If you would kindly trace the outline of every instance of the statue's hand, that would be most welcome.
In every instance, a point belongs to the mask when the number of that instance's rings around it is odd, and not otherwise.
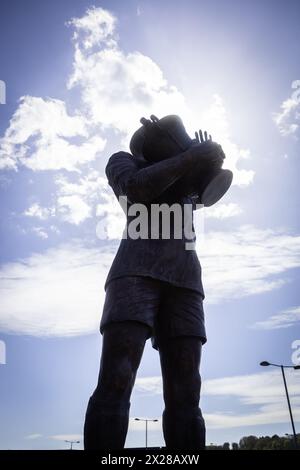
[[[208,135],[207,131],[204,131],[204,136],[202,131],[200,128],[199,133],[196,130],[195,135],[196,141],[199,143],[207,142],[208,141],[212,141],[212,136],[210,134]]]
[[[215,142],[213,142],[210,134],[209,137],[205,130],[204,136],[202,130],[199,130],[199,134],[195,131],[195,139],[192,145],[187,151],[189,158],[193,159],[197,167],[210,168],[214,167],[215,168],[221,167],[225,158],[224,152],[221,146]]]

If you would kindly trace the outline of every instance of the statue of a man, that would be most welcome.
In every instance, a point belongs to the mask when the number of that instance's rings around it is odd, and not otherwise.
[[[170,231],[170,237],[164,239],[160,226],[159,237],[123,237],[105,283],[106,295],[100,330],[103,336],[102,351],[98,384],[88,403],[84,431],[85,449],[104,450],[120,449],[124,447],[128,426],[131,393],[146,341],[150,337],[152,346],[159,351],[163,382],[164,409],[162,419],[164,437],[167,448],[197,450],[205,448],[205,424],[199,406],[201,380],[199,371],[202,346],[206,341],[203,305],[204,294],[201,276],[201,268],[195,249],[187,249],[185,230],[180,238],[174,236],[174,226]],[[220,175],[222,163],[225,156],[221,147],[201,132],[193,140],[187,134],[180,118],[176,116],[167,116],[160,120],[151,115],[151,120],[141,119],[143,126],[132,137],[130,145],[131,153],[119,152],[111,156],[105,169],[108,181],[117,198],[126,196],[129,207],[136,203],[143,204],[148,210],[149,232],[151,228],[151,206],[164,203],[170,206],[175,203],[183,209],[188,203],[194,210],[197,201],[209,206],[220,198],[231,184],[231,175]],[[133,217],[127,214],[127,227]]]

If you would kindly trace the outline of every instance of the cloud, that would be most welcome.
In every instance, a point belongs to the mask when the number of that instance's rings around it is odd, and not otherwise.
[[[50,436],[50,440],[51,439],[59,441],[67,441],[65,440],[72,441],[78,441],[82,442],[83,441],[83,437],[82,434],[57,434],[59,435],[54,435]]]
[[[59,197],[57,201],[59,207],[59,211],[62,216],[63,220],[67,221],[76,225],[78,225],[92,215],[90,206],[82,200],[83,199],[76,195],[72,195],[68,196],[63,196]]]
[[[101,197],[103,192],[108,189],[108,184],[105,177],[104,177],[96,170],[91,171],[74,182],[67,178],[62,175],[57,176],[55,182],[58,187],[58,194],[62,196],[69,196],[74,194],[97,201]]]
[[[34,253],[27,258],[4,264],[0,270],[0,331],[41,336],[63,336],[82,335],[97,331],[102,311],[105,279],[118,246],[109,241],[103,246],[84,246],[84,242],[74,240],[47,250],[43,253]],[[243,227],[235,232],[215,232],[207,234],[204,242],[200,247],[203,254],[200,258],[203,268],[203,276],[207,302],[217,304],[229,300],[272,290],[281,286],[287,281],[286,275],[289,270],[300,265],[300,237],[247,227]]]
[[[48,225],[41,227],[43,226],[32,226],[32,225],[26,228],[23,227],[19,225],[16,225],[17,230],[23,235],[33,234],[38,237],[43,239],[46,240],[49,238],[49,235],[54,234],[58,235],[61,233],[57,226],[53,224],[49,225],[48,223]]]
[[[256,322],[251,328],[266,330],[279,329],[284,328],[288,328],[295,325],[300,322],[300,307],[295,307],[285,310],[281,311],[281,312],[270,317],[264,321]]]
[[[244,158],[249,158],[249,150],[239,148],[231,139],[229,121],[222,98],[217,95],[213,95],[211,105],[200,114],[188,106],[182,93],[166,79],[160,67],[149,57],[138,51],[124,52],[120,45],[117,30],[118,19],[110,12],[101,8],[89,8],[81,18],[73,18],[67,23],[73,31],[74,56],[73,69],[67,82],[67,86],[70,90],[76,87],[79,91],[80,99],[77,110],[71,114],[68,109],[74,107],[59,99],[28,96],[21,97],[18,107],[11,119],[9,125],[0,141],[0,168],[15,170],[24,167],[33,171],[52,171],[54,180],[58,182],[54,200],[57,220],[70,223],[78,226],[97,212],[107,218],[109,227],[114,226],[117,216],[108,214],[109,195],[104,187],[107,183],[102,170],[95,169],[95,159],[102,153],[109,138],[112,148],[116,150],[127,145],[131,135],[138,125],[141,116],[153,113],[161,116],[171,113],[180,114],[191,132],[197,128],[199,121],[208,126],[213,134],[222,144],[227,155],[226,166],[234,170],[234,184],[247,185],[253,181],[253,170],[242,170],[240,164]],[[25,215],[47,220],[47,211],[51,212],[51,208],[39,208],[37,203],[25,211]],[[223,218],[237,213],[237,208],[232,206],[212,211],[211,216]],[[102,194],[99,196],[98,186],[101,177]],[[67,170],[69,174],[57,174],[61,170]],[[95,196],[100,197],[95,206]],[[114,204],[113,214],[118,213]],[[74,183],[74,171],[78,176]],[[98,173],[96,177],[91,176],[94,172]]]
[[[226,204],[216,204],[215,206],[208,209],[204,209],[205,211],[205,218],[209,218],[222,219],[233,217],[239,215],[243,212],[239,205],[235,203],[230,203]]]
[[[82,177],[77,174],[70,179],[66,175],[58,174],[54,179],[56,188],[55,195],[55,206],[45,207],[40,206],[40,204],[36,202],[23,212],[23,215],[30,217],[35,217],[46,222],[51,217],[56,217],[56,221],[79,225],[87,219],[95,215],[105,214],[108,219],[112,216],[107,210],[120,214],[121,208],[117,209],[119,205],[114,195],[105,178],[97,171],[91,170]],[[101,210],[97,208],[101,205],[102,200],[103,206]],[[106,207],[108,200],[110,201],[110,207]]]
[[[284,101],[283,102],[280,107],[281,111],[277,113],[273,113],[273,119],[281,135],[286,136],[295,135],[299,128],[300,112],[300,80],[294,80],[291,87],[294,90],[289,98]]]
[[[28,209],[24,211],[23,215],[30,217],[35,217],[40,219],[41,220],[45,220],[49,218],[50,217],[55,215],[55,208],[53,207],[48,208],[44,207],[42,207],[37,203],[33,203]]]
[[[3,332],[41,336],[70,336],[87,334],[98,331],[102,310],[102,305],[104,297],[104,281],[112,260],[112,252],[108,249],[82,247],[81,242],[74,242],[49,249],[42,254],[36,253],[25,259],[3,265],[0,272],[0,289],[1,295],[0,318],[0,328]]]
[[[281,375],[279,371],[272,371],[264,373],[216,379],[205,381],[203,387],[203,394],[210,396],[232,397],[237,399],[239,403],[243,406],[241,413],[235,414],[231,412],[225,413],[213,413],[206,415],[206,419],[207,423],[210,428],[230,428],[240,426],[254,426],[275,423],[283,423],[289,421],[289,417],[284,388]],[[300,405],[300,390],[299,377],[295,371],[287,372],[288,386],[294,413],[294,417],[295,421],[300,421],[300,408],[296,405]],[[251,412],[247,412],[247,406],[255,406],[256,410]]]
[[[48,233],[42,228],[44,227],[32,227],[32,229],[31,231],[37,235],[39,237],[43,239],[48,239]]]
[[[281,374],[277,371],[271,371],[257,374],[225,377],[216,379],[204,380],[202,387],[202,397],[210,397],[210,405],[215,406],[218,402],[214,403],[213,399],[219,397],[223,399],[230,398],[236,400],[232,406],[232,401],[229,409],[225,412],[205,413],[204,415],[208,429],[230,428],[244,426],[254,426],[275,423],[284,423],[289,421],[289,417],[285,394]],[[135,390],[139,393],[150,395],[162,395],[162,382],[161,377],[143,377],[136,379]],[[292,404],[294,405],[294,417],[296,421],[300,421],[300,408],[295,406],[300,404],[300,389],[299,376],[293,371],[287,371],[287,377],[288,385]],[[224,400],[222,405],[224,409]]]
[[[113,47],[117,44],[115,43],[116,35],[115,29],[117,21],[116,17],[107,10],[94,7],[87,9],[86,14],[80,18],[73,18],[66,24],[74,27],[73,39],[75,43],[80,43],[84,48],[88,50],[95,46],[103,45]]]
[[[36,434],[32,434],[25,436],[25,439],[32,440],[38,439],[42,437],[42,434],[38,433],[34,433]]]
[[[51,224],[49,228],[50,230],[50,231],[58,235],[61,233],[57,226],[53,224],[52,225]]]
[[[158,65],[150,58],[139,52],[123,53],[118,44],[118,38],[115,28],[117,22],[115,17],[107,11],[100,8],[93,8],[88,10],[85,16],[81,18],[74,18],[69,22],[74,28],[73,38],[75,50],[73,70],[68,82],[69,90],[76,86],[80,88],[82,100],[93,122],[100,123],[107,128],[111,127],[124,134],[128,138],[136,128],[141,116],[150,111],[159,115],[186,109],[184,97],[174,86],[169,85]]]
[[[162,393],[162,377],[160,376],[153,376],[151,377],[139,377],[136,379],[135,386],[137,391],[144,394],[149,395],[161,395]]]
[[[152,113],[160,117],[169,114],[179,114],[183,120],[190,132],[194,132],[200,122],[209,129],[216,139],[221,142],[227,156],[226,167],[234,170],[234,184],[247,185],[253,181],[254,171],[240,169],[238,163],[245,158],[249,158],[249,150],[239,148],[231,139],[229,121],[222,98],[217,94],[212,97],[212,102],[208,109],[204,109],[201,114],[187,105],[184,95],[174,86],[168,82],[159,66],[149,57],[138,51],[126,53],[120,48],[116,30],[117,20],[112,14],[100,8],[93,8],[88,10],[85,16],[81,18],[75,18],[68,23],[74,28],[73,40],[75,49],[73,70],[68,82],[69,90],[77,86],[81,93],[82,102],[91,120],[107,129],[112,128],[122,136],[122,145],[127,146],[131,135],[137,127],[141,116],[146,116]]]
[[[258,229],[252,226],[243,226],[235,231],[213,231],[198,236],[197,245],[197,252],[202,265],[204,286],[207,302],[218,303],[226,299],[231,299],[268,292],[284,285],[288,280],[286,273],[290,270],[300,266],[300,237],[277,231]]]
[[[11,119],[9,126],[0,140],[0,168],[16,169],[20,166],[24,166],[34,171],[41,170],[54,170],[65,169],[69,171],[76,171],[80,165],[89,162],[95,158],[98,152],[103,151],[106,141],[98,135],[90,136],[88,129],[88,124],[86,118],[78,114],[72,116],[67,113],[65,102],[56,99],[25,96],[20,98],[20,104]],[[80,138],[86,140],[80,144],[71,143],[73,138]]]
[[[93,170],[75,181],[71,181],[66,177],[61,175],[56,178],[55,181],[57,188],[57,215],[63,220],[73,224],[77,225],[94,215],[97,215],[97,207],[101,202],[106,203],[108,195],[111,191],[106,180],[99,172]],[[117,200],[114,205],[118,206]]]
[[[230,125],[223,99],[217,94],[215,94],[211,104],[208,109],[204,109],[197,121],[202,123],[202,127],[210,130],[214,140],[221,143],[221,144],[226,156],[223,167],[233,171],[233,184],[240,186],[246,186],[252,183],[255,175],[254,170],[247,170],[239,168],[240,161],[250,159],[250,153],[249,149],[243,149],[233,142],[230,132]],[[194,128],[196,123],[195,121]]]
[[[107,191],[107,193],[102,192],[102,197],[104,201],[97,205],[96,212],[96,216],[100,218],[96,228],[97,238],[105,240],[112,240],[121,239],[126,222],[126,218],[124,213],[120,205],[116,199],[112,191]]]

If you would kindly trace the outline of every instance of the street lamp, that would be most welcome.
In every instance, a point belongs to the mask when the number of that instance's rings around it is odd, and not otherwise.
[[[80,442],[79,440],[75,441],[77,440],[65,440],[65,442],[70,444],[70,450],[73,450],[73,444],[79,444]]]
[[[135,418],[136,421],[145,421],[146,425],[146,446],[145,446],[147,449],[148,439],[148,421],[152,422],[156,422],[159,420],[157,419],[147,419]]]
[[[298,370],[300,369],[300,365],[293,366],[289,365],[289,366],[285,365],[281,365],[272,363],[270,363],[267,361],[263,361],[259,364],[262,366],[273,366],[278,367],[281,369],[285,390],[286,396],[288,404],[289,411],[292,427],[293,432],[294,444],[296,449],[298,448],[297,441],[297,437],[293,418],[291,406],[288,391],[285,375],[284,369],[287,368],[293,368],[294,370]]]

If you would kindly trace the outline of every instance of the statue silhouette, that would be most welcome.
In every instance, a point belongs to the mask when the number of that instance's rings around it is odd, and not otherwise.
[[[123,238],[105,282],[106,297],[100,327],[103,338],[101,359],[98,383],[88,403],[84,428],[84,445],[87,450],[109,450],[124,448],[128,427],[131,394],[147,338],[151,338],[152,346],[159,352],[163,383],[164,410],[162,415],[163,433],[167,448],[174,450],[200,450],[205,448],[205,424],[199,407],[201,380],[199,371],[202,346],[206,341],[203,305],[204,293],[202,284],[201,267],[195,249],[186,249],[187,238],[183,229],[182,238],[175,238],[173,226],[170,230],[170,238],[163,238],[160,226],[158,238]],[[149,226],[151,226],[151,206],[155,204],[178,204],[183,209],[186,204],[197,210],[197,202],[207,206],[214,204],[229,188],[232,178],[231,172],[221,169],[225,156],[221,146],[212,141],[211,137],[200,131],[193,140],[188,135],[179,116],[167,116],[159,120],[152,115],[151,120],[141,119],[142,127],[135,132],[130,143],[131,153],[119,152],[111,156],[105,169],[108,181],[117,198],[126,196],[130,207],[137,203],[142,204],[149,209]],[[127,212],[127,228],[132,218]]]

